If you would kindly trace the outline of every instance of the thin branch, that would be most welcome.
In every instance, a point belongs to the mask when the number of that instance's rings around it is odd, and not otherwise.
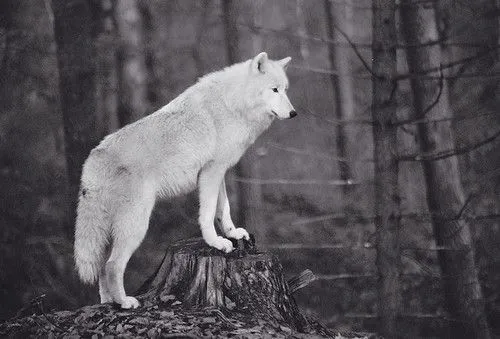
[[[500,72],[493,73],[470,73],[458,75],[444,75],[443,78],[446,79],[469,78],[496,78],[500,77]],[[439,75],[434,76],[432,75],[419,74],[411,73],[406,73],[404,74],[396,75],[399,81],[407,80],[417,78],[415,79],[428,80],[438,80],[442,77]],[[300,69],[309,71],[313,73],[332,75],[338,75],[338,71],[320,68],[297,66],[291,66],[290,68]],[[362,79],[371,79],[371,76],[367,75],[359,74],[354,74],[352,77]],[[351,76],[350,74],[345,76]]]
[[[387,104],[390,104],[394,98],[395,95],[399,85],[397,81],[393,79],[391,81],[392,85],[391,92],[388,99],[384,102]]]
[[[291,222],[290,224],[294,226],[299,225],[311,224],[311,223],[327,221],[336,220],[345,221],[347,220],[347,216],[343,214],[335,213],[337,214],[328,214],[324,215],[307,217],[298,219]],[[375,219],[372,217],[365,217],[359,216],[359,220],[356,216],[349,216],[349,220],[355,220],[368,223],[372,223]]]
[[[500,136],[500,131],[496,132],[496,133],[482,141],[470,146],[465,147],[456,149],[452,149],[441,151],[424,153],[409,155],[404,155],[399,157],[398,161],[434,161],[471,152],[487,144],[492,142]]]
[[[452,68],[459,65],[468,64],[490,53],[492,49],[487,49],[489,50],[479,52],[471,56],[452,61],[448,63],[442,64],[438,66],[429,68],[416,73],[407,73],[398,75],[393,79],[398,80],[405,80],[405,79],[417,77],[438,71],[440,72],[439,77],[440,79],[445,76],[441,73],[446,69]]]
[[[326,118],[304,106],[300,106],[296,105],[298,107],[303,111],[313,116],[313,117],[332,124],[337,125],[364,125],[373,126],[373,123],[374,124],[372,120],[364,119],[355,119],[343,120],[328,118]],[[365,110],[367,111],[371,109],[371,107],[369,107]]]
[[[425,117],[439,102],[441,98],[443,92],[444,84],[444,77],[443,68],[441,65],[439,68],[440,73],[439,84],[439,88],[438,93],[435,99],[421,114],[421,116],[425,118]]]
[[[446,75],[445,74],[444,79],[454,79],[467,78],[472,79],[476,78],[480,79],[483,78],[487,79],[496,78],[500,78],[500,72],[496,72],[494,73],[471,73],[456,75]],[[441,77],[438,76],[413,74],[407,78],[417,78],[423,80],[437,80]]]
[[[442,251],[458,251],[469,250],[462,247],[463,248],[455,248],[443,246],[439,246],[435,245],[437,246],[423,247],[402,247],[401,250],[404,251],[437,251],[435,252]],[[405,255],[405,257],[407,257],[411,259],[415,259],[415,258]]]
[[[319,36],[300,34],[285,31],[262,26],[260,25],[251,25],[241,22],[235,22],[236,25],[246,28],[254,32],[257,31],[264,33],[269,33],[278,35],[324,43],[346,48],[351,48],[355,46],[357,50],[364,49],[372,50],[374,46],[369,43],[359,43],[351,41],[347,43]],[[395,43],[391,48],[402,49],[406,49],[410,47],[426,47],[436,45],[466,47],[483,47],[500,48],[500,44],[486,44],[462,42],[454,42],[444,43],[445,39],[439,39],[437,40],[432,40],[424,43],[412,44],[405,44]],[[224,15],[220,15],[218,16],[224,19]]]
[[[355,74],[357,73],[342,74],[339,72],[335,70],[326,69],[322,68],[306,66],[297,65],[295,64],[296,65],[291,65],[290,64],[289,69],[293,69],[309,71],[313,73],[330,75],[334,75],[340,77],[350,77],[360,79],[371,79],[371,76],[370,76],[366,74]]]
[[[293,179],[272,179],[250,178],[244,178],[234,176],[236,177],[232,177],[232,180],[243,183],[261,185],[319,185],[342,186],[347,186],[359,184],[359,182],[354,182],[351,180],[339,180],[331,179],[333,180],[310,179],[301,179],[297,180]]]
[[[402,252],[401,255],[411,260],[419,269],[419,273],[415,273],[412,275],[421,276],[436,276],[436,273],[435,273],[428,267],[419,260],[420,259],[415,258],[415,253],[408,253]]]
[[[427,69],[417,73],[406,73],[393,76],[393,81],[399,81],[416,78],[418,79],[431,80],[454,79],[462,77],[488,77],[499,76],[500,73],[486,74],[474,73],[464,74],[446,75],[442,74],[442,71],[460,65],[466,65],[490,53],[492,49],[480,52],[472,56],[467,57]],[[363,74],[357,74],[341,75],[338,71],[329,69],[309,67],[294,65],[289,66],[296,69],[305,70],[315,73],[342,76],[348,76],[361,79],[371,79],[371,75]],[[439,71],[439,76],[433,76],[427,74]],[[367,65],[363,64],[365,69]],[[374,74],[369,71],[372,75]]]
[[[374,244],[366,242],[368,243],[362,244],[313,244],[293,243],[263,244],[262,247],[275,250],[346,250],[348,251],[353,250],[357,251],[360,250],[375,249]],[[467,251],[471,248],[466,246],[458,247],[434,246],[425,247],[411,246],[407,246],[405,247],[401,247],[401,252],[410,252],[414,251],[419,252],[424,252],[455,251]],[[410,259],[417,260],[408,253],[403,253],[404,256]],[[433,276],[435,274],[425,269],[427,276]],[[321,278],[321,275],[317,276]]]
[[[365,60],[361,54],[358,48],[355,43],[351,40],[347,33],[344,32],[336,23],[332,21],[331,24],[340,34],[344,37],[351,47],[353,51],[361,62],[365,69],[374,77],[378,79],[385,79],[385,76],[376,74],[371,68]]]
[[[469,195],[465,201],[463,205],[457,214],[453,219],[454,220],[459,220],[461,219],[464,212],[467,207],[473,199],[476,196],[473,194],[469,194]]]
[[[329,281],[340,280],[351,279],[370,278],[377,277],[377,275],[373,273],[357,274],[342,273],[340,274],[316,274],[316,280],[322,280]]]
[[[421,112],[421,117],[420,121],[425,121],[425,118],[428,113],[438,104],[441,98],[443,92],[444,84],[444,75],[442,67],[440,67],[440,71],[439,88],[438,93],[436,97],[430,105],[424,109],[422,113]],[[416,122],[414,121],[418,121],[414,119],[411,119],[403,121],[399,121],[394,125],[397,126],[406,125],[409,121]]]
[[[348,221],[352,223],[365,224],[372,224],[377,216],[346,215],[342,213],[333,213],[330,214],[300,218],[291,222],[290,225],[294,226],[299,225],[311,224],[312,223],[336,220],[340,223]],[[431,222],[433,216],[443,216],[439,213],[419,214],[415,213],[401,214],[400,216],[403,220],[407,219],[420,222]],[[449,221],[464,220],[469,220],[476,221],[497,219],[500,218],[500,214],[491,213],[482,215],[468,216],[458,218],[449,219]]]
[[[304,155],[330,160],[335,160],[341,162],[349,162],[349,159],[334,156],[324,153],[309,151],[311,150],[304,150],[296,148],[285,146],[280,145],[272,142],[267,142],[266,144],[274,148],[288,152],[296,154]]]
[[[296,38],[324,43],[335,45],[339,47],[344,47],[349,48],[352,46],[348,43],[346,43],[337,41],[322,37],[299,34],[289,32],[281,30],[275,29],[270,28],[259,25],[250,25],[245,23],[239,22],[234,23],[239,26],[244,27],[254,32],[259,31],[259,32],[276,34],[289,37]],[[354,43],[357,48],[371,49],[372,45],[370,44]],[[219,16],[222,17],[222,15]]]
[[[443,122],[456,121],[471,120],[486,116],[496,115],[499,113],[497,112],[486,112],[488,113],[484,113],[472,116],[451,117],[447,118],[433,119],[409,119],[400,121],[396,124],[394,125],[398,126],[407,125],[412,125],[426,123],[438,123]]]
[[[349,318],[356,318],[373,319],[378,318],[378,316],[377,314],[361,313],[353,313],[349,312],[344,315],[344,317]]]

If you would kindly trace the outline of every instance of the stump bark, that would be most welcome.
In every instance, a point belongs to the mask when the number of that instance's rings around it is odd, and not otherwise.
[[[299,309],[284,278],[282,266],[276,257],[269,253],[258,252],[252,242],[235,242],[236,250],[231,253],[227,254],[207,246],[201,238],[195,238],[178,242],[171,246],[157,270],[144,284],[138,291],[138,298],[145,304],[160,304],[173,295],[187,307],[202,307],[213,306],[236,312],[246,313],[283,324],[301,332],[306,331],[308,326],[308,322]]]

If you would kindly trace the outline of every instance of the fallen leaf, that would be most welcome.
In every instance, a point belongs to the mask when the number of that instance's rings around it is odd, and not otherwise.
[[[130,320],[130,323],[135,324],[140,324],[144,325],[149,324],[149,319],[142,317],[138,317],[136,318],[132,318],[134,319]]]
[[[159,331],[155,328],[151,328],[147,333],[148,337],[155,337],[158,333]]]
[[[214,323],[216,322],[216,318],[214,317],[204,317],[203,319],[202,317],[202,322],[207,323]]]
[[[162,318],[168,317],[170,317],[174,316],[174,312],[172,311],[162,311],[161,310],[160,315]]]
[[[167,302],[171,300],[175,300],[177,298],[173,295],[162,295],[161,294],[160,299],[162,302]]]
[[[280,325],[280,329],[285,332],[287,333],[291,333],[292,331],[290,328],[282,325]]]

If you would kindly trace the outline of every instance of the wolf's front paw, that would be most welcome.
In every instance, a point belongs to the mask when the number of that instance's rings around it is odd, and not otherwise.
[[[231,241],[227,239],[220,236],[217,236],[217,237],[211,240],[205,240],[208,245],[224,252],[227,253],[231,252],[233,249],[233,245]]]
[[[140,305],[139,301],[135,298],[127,295],[121,303],[121,308],[124,309],[134,309],[139,307]]]
[[[226,233],[226,237],[238,240],[244,238],[245,240],[249,240],[250,238],[249,233],[243,228],[235,228],[230,230]]]

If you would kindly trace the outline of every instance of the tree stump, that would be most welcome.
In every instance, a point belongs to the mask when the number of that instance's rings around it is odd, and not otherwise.
[[[144,284],[138,291],[138,298],[145,304],[160,304],[173,295],[187,307],[203,307],[212,306],[235,312],[247,313],[260,318],[277,322],[301,332],[306,331],[308,326],[308,321],[300,312],[296,303],[291,294],[289,285],[284,279],[282,267],[278,260],[274,255],[257,251],[254,245],[254,241],[234,241],[236,250],[229,254],[224,253],[210,247],[199,237],[178,242],[171,246],[157,270]]]

